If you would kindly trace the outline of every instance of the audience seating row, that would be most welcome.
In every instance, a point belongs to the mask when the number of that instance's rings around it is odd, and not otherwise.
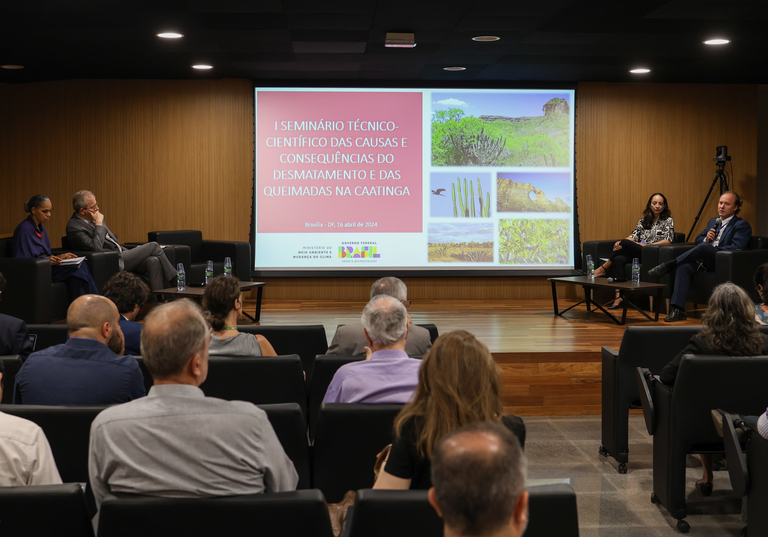
[[[768,503],[768,440],[760,436],[757,432],[750,430],[745,433],[743,442],[746,446],[746,462],[741,456],[742,446],[732,422],[723,421],[724,441],[728,463],[728,470],[734,494],[738,497],[746,495],[747,505],[747,523],[749,535],[759,536],[768,534],[768,512],[765,508]]]
[[[166,537],[170,535],[183,535],[187,537],[208,537],[212,535],[283,537],[330,537],[332,533],[325,500],[320,491],[314,489],[291,492],[218,498],[175,499],[134,496],[104,502],[99,517],[98,537]],[[70,537],[93,537],[93,531],[81,486],[73,483],[53,486],[0,488],[0,513],[5,535],[66,535]],[[443,535],[443,523],[428,502],[426,491],[387,491],[359,490],[351,518],[345,528],[344,535],[350,537],[437,537]],[[529,525],[525,537],[579,537],[575,492],[569,485],[546,485],[530,487]]]
[[[768,356],[754,356],[750,357],[685,355],[682,359],[673,389],[656,380],[647,369],[637,368],[637,377],[648,433],[653,435],[653,491],[651,501],[661,503],[678,522],[677,526],[684,534],[691,528],[684,519],[687,515],[686,498],[686,455],[690,453],[724,454],[723,439],[718,436],[710,414],[711,409],[726,409],[730,412],[745,415],[758,415],[765,411],[765,380],[768,376]]]
[[[619,473],[626,473],[629,449],[628,438],[628,417],[630,408],[640,408],[640,394],[636,377],[636,367],[648,368],[652,374],[658,374],[678,353],[684,349],[691,337],[701,330],[701,326],[680,326],[642,327],[628,326],[625,330],[620,347],[618,352],[607,347],[602,347],[602,444],[598,450],[603,456],[611,455],[619,463],[618,468]],[[760,326],[760,331],[768,335],[768,326]]]

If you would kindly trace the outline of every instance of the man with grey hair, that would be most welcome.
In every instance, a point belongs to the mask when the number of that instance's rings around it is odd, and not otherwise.
[[[150,242],[131,248],[120,244],[117,237],[109,230],[93,193],[82,189],[73,195],[73,205],[74,213],[67,223],[66,229],[67,237],[72,248],[78,250],[97,251],[110,250],[119,252],[119,269],[146,275],[152,291],[175,286],[176,271],[157,242]]]
[[[326,354],[344,356],[356,356],[365,354],[365,348],[368,344],[364,335],[362,323],[356,322],[339,326]],[[393,296],[407,307],[411,304],[407,296],[407,287],[400,279],[393,277],[385,277],[375,281],[371,288],[370,299],[382,295]],[[406,343],[405,352],[410,356],[423,356],[430,349],[432,344],[429,331],[423,327],[412,324],[410,318],[408,318],[410,329]]]
[[[337,371],[328,388],[323,402],[336,403],[405,403],[409,401],[418,383],[418,374],[421,361],[409,357],[405,349],[410,326],[407,311],[399,299],[387,295],[379,295],[371,299],[364,309],[362,316],[363,333],[370,347],[365,347],[367,357],[365,361],[355,362],[344,365]]]
[[[167,497],[203,497],[237,495],[295,490],[298,480],[297,472],[280,443],[264,411],[251,403],[207,397],[199,387],[205,380],[208,372],[209,329],[198,306],[186,299],[155,307],[146,318],[141,337],[141,351],[147,368],[153,376],[154,384],[146,398],[111,407],[100,413],[92,423],[88,462],[90,480],[97,506],[117,492]]]
[[[525,531],[528,520],[528,493],[525,489],[526,461],[517,438],[504,425],[488,422],[477,422],[457,429],[445,436],[436,444],[431,463],[431,476],[433,485],[428,494],[429,501],[444,522],[444,536],[449,537],[521,537]]]

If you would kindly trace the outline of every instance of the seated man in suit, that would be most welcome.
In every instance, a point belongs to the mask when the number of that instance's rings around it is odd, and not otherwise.
[[[105,285],[103,291],[103,296],[114,302],[120,314],[119,324],[124,337],[125,345],[124,355],[141,356],[140,343],[142,324],[134,321],[141,308],[147,300],[149,290],[144,282],[134,274],[126,271],[119,271],[112,276]]]
[[[105,405],[125,402],[145,395],[144,380],[137,361],[131,356],[121,356],[124,350],[124,340],[119,324],[119,314],[115,305],[109,299],[96,295],[84,295],[74,300],[67,311],[67,325],[71,337],[67,342],[31,354],[17,374],[14,396],[14,404],[61,405]]]
[[[460,428],[443,437],[436,445],[432,459],[431,472],[433,487],[429,490],[428,497],[430,503],[444,522],[444,535],[453,537],[470,536],[480,537],[493,536],[519,537],[524,534],[528,521],[528,493],[525,489],[526,473],[526,460],[517,438],[504,425],[485,422],[477,422]]]
[[[53,485],[62,483],[50,446],[44,433],[38,425],[28,420],[0,412],[0,470],[0,486]],[[3,362],[0,360],[0,400],[2,400],[4,384],[4,375]]]
[[[15,317],[3,314],[0,314],[0,355],[13,355],[22,354],[26,355],[32,352],[32,345],[30,341],[27,327],[24,321]],[[2,297],[2,293],[6,284],[6,280],[0,272],[0,300]]]
[[[147,315],[142,333],[143,359],[155,382],[147,397],[109,408],[100,413],[92,423],[88,461],[89,476],[97,507],[117,493],[125,493],[167,497],[200,497],[240,495],[294,490],[298,482],[298,475],[291,460],[287,456],[265,412],[252,403],[207,397],[199,387],[206,380],[208,365],[209,328],[199,307],[189,300],[183,299],[156,307]]]
[[[151,291],[175,286],[176,276],[176,270],[168,260],[159,244],[155,242],[151,242],[129,249],[119,243],[117,238],[109,229],[104,221],[104,216],[100,211],[96,198],[90,191],[80,190],[73,197],[73,205],[74,213],[68,222],[66,227],[67,237],[72,248],[76,250],[98,251],[111,250],[118,251],[120,258],[119,265],[120,269],[147,275]]]
[[[675,277],[673,293],[670,301],[672,309],[664,322],[674,322],[687,319],[685,304],[692,279],[698,272],[715,271],[716,252],[724,250],[741,250],[749,246],[752,235],[751,224],[737,216],[743,203],[737,193],[728,191],[721,196],[718,203],[719,217],[711,219],[695,240],[696,246],[674,259],[649,270],[648,275],[653,278],[659,278],[671,270],[675,270]]]
[[[365,347],[368,343],[363,333],[362,323],[356,322],[338,327],[326,355],[353,356],[365,354]],[[407,287],[400,279],[393,277],[385,277],[375,281],[371,288],[370,298],[381,295],[386,295],[394,297],[403,303],[406,308],[410,305],[410,301],[407,297]],[[408,320],[410,329],[405,351],[410,356],[423,356],[432,346],[430,335],[428,329],[412,324],[409,316]]]
[[[363,333],[370,347],[365,347],[367,357],[365,361],[345,364],[336,373],[330,383],[323,401],[327,403],[408,403],[418,383],[421,360],[409,357],[405,351],[409,330],[408,316],[404,305],[396,298],[386,295],[380,295],[371,299],[364,309],[362,316]]]

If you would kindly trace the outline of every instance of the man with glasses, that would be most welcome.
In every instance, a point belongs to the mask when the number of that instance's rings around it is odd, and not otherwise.
[[[366,354],[365,347],[369,345],[363,332],[363,326],[362,321],[339,326],[329,347],[326,355],[353,356]],[[371,286],[370,299],[380,295],[387,295],[395,298],[401,302],[406,308],[410,306],[411,302],[407,297],[407,287],[400,279],[393,277],[385,277],[378,280]],[[429,331],[422,327],[413,324],[408,316],[409,332],[404,351],[410,356],[423,356],[432,347]]]
[[[73,197],[73,205],[74,213],[68,222],[66,227],[67,237],[73,249],[93,251],[111,250],[119,252],[120,258],[119,266],[121,270],[142,274],[148,277],[151,291],[175,286],[176,270],[166,257],[158,242],[150,242],[136,247],[130,248],[120,244],[116,236],[109,230],[93,193],[86,190],[80,190]]]

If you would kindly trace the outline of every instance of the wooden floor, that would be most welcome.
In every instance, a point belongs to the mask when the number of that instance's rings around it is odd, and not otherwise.
[[[424,301],[414,302],[408,311],[415,323],[434,323],[441,333],[459,329],[467,330],[488,345],[502,371],[505,411],[525,416],[600,414],[601,400],[601,346],[618,349],[625,328],[615,324],[601,312],[587,313],[582,304],[562,316],[554,316],[551,299],[524,299],[520,300],[498,300]],[[339,301],[264,300],[260,325],[323,324],[330,341],[338,325],[358,320],[365,303],[361,301]],[[665,324],[649,322],[637,312],[629,311],[626,326],[659,326]],[[674,324],[699,324],[703,310],[690,312],[688,321]],[[251,314],[255,308],[255,300],[246,299],[245,310]],[[559,305],[562,310],[575,302],[561,299]]]

